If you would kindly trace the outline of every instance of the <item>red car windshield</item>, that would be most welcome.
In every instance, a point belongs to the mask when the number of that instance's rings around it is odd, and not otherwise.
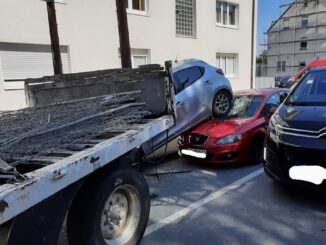
[[[241,95],[243,96],[237,96],[234,98],[233,107],[232,109],[226,117],[226,119],[234,119],[249,118],[253,117],[256,113],[262,102],[264,98],[263,96]]]

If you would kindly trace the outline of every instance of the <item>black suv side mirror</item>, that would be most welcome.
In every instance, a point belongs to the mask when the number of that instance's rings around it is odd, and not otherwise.
[[[284,93],[280,95],[280,103],[281,103],[287,98],[288,94],[289,93]]]

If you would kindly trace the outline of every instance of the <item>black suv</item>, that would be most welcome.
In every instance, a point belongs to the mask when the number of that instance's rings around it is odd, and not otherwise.
[[[297,183],[326,186],[326,149],[326,68],[316,68],[310,70],[300,81],[290,93],[283,103],[278,109],[271,119],[268,127],[266,140],[264,168],[267,175],[275,180],[293,183]]]

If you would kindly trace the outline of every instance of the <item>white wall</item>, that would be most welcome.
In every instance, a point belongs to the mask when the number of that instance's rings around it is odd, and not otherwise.
[[[26,105],[25,98],[25,94],[23,90],[19,90],[5,91],[0,88],[0,111],[12,110],[16,110],[16,109],[25,107]]]
[[[131,49],[149,49],[151,63],[158,63],[163,64],[165,60],[196,58],[202,59],[215,66],[216,62],[216,53],[238,53],[238,76],[231,80],[234,90],[250,88],[251,64],[252,0],[231,0],[239,5],[239,28],[233,29],[216,26],[216,0],[197,0],[197,33],[196,38],[184,38],[176,37],[175,24],[175,0],[149,0],[149,11],[147,16],[128,14]],[[56,4],[59,34],[61,44],[69,46],[71,65],[71,71],[76,72],[120,67],[119,54],[119,44],[115,0],[80,0],[76,1],[70,0],[66,5]],[[40,0],[0,0],[0,7],[1,11],[0,20],[0,42],[5,42],[50,44],[46,7],[45,2]],[[22,92],[2,92],[0,99],[1,105],[5,94],[16,100],[21,100]]]

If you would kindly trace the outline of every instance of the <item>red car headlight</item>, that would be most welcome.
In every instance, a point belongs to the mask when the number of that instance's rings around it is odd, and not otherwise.
[[[217,141],[216,144],[223,145],[235,143],[242,140],[243,136],[240,134],[232,134],[234,135],[229,135],[222,138]]]

